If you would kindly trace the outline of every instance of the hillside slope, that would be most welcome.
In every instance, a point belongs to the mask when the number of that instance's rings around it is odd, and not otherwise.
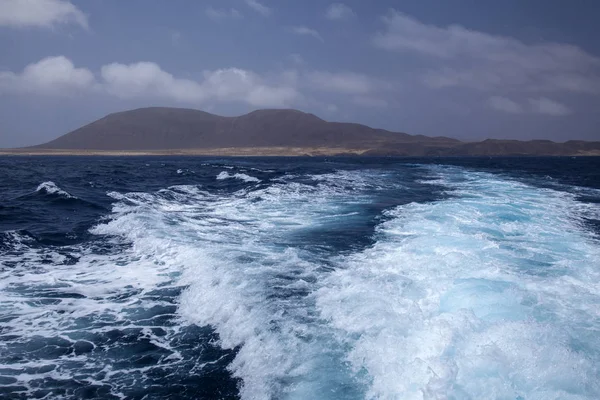
[[[489,139],[479,142],[465,142],[445,137],[430,137],[389,131],[352,123],[328,122],[312,114],[290,109],[259,110],[237,117],[224,117],[193,109],[150,107],[111,114],[47,143],[26,149],[15,149],[13,153],[39,153],[60,152],[65,154],[81,152],[148,152],[152,154],[188,154],[253,155],[345,154],[412,156],[455,156],[530,155],[541,156],[600,155],[600,142],[571,141],[564,143],[541,140],[526,141]]]
[[[47,143],[36,147],[45,149],[140,150],[164,150],[168,149],[242,147],[342,147],[370,148],[389,143],[459,143],[451,138],[431,138],[391,132],[358,124],[329,122],[322,120],[314,115],[295,110],[259,110],[237,117],[224,117],[197,110],[170,108],[143,108],[109,115]]]

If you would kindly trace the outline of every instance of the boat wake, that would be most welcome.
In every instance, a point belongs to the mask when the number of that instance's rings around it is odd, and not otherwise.
[[[171,383],[170,393],[157,388],[154,397],[169,396],[177,385],[182,396],[241,397],[245,399],[394,399],[472,398],[477,399],[592,399],[600,397],[600,247],[596,237],[588,231],[585,219],[598,214],[598,204],[582,202],[568,192],[534,187],[505,177],[456,167],[415,166],[396,174],[367,169],[308,175],[291,174],[263,182],[242,172],[222,172],[217,178],[243,181],[229,194],[199,184],[174,186],[151,192],[111,192],[113,211],[91,230],[95,240],[72,246],[43,246],[20,232],[4,233],[0,247],[6,249],[0,274],[2,318],[0,380],[8,392],[55,397],[123,398],[138,396],[167,376]],[[357,236],[366,237],[350,246],[342,244]],[[424,193],[441,192],[439,197],[427,200]],[[40,190],[60,194],[49,184]],[[405,197],[393,203],[391,193]]]

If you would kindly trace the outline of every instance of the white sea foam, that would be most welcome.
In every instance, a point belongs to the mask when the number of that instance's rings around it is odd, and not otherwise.
[[[42,183],[37,187],[36,192],[49,194],[53,195],[57,195],[62,197],[71,199],[75,197],[70,194],[56,185],[53,181],[48,181]]]
[[[159,307],[162,300],[144,296],[158,287],[186,287],[177,304],[181,324],[211,325],[219,334],[221,347],[239,350],[229,369],[244,381],[240,392],[244,399],[294,398],[519,399],[596,399],[599,394],[599,299],[598,245],[586,234],[572,196],[556,191],[538,189],[490,175],[449,168],[430,168],[436,185],[445,185],[452,198],[429,204],[409,204],[390,211],[376,233],[376,245],[363,251],[329,260],[294,243],[296,233],[327,226],[356,213],[355,205],[368,205],[375,191],[390,185],[400,188],[402,183],[373,171],[342,171],[310,177],[304,182],[274,183],[259,190],[244,189],[224,197],[195,186],[175,186],[152,193],[108,193],[116,200],[110,217],[91,231],[100,236],[109,235],[117,246],[129,244],[116,254],[102,255],[87,248],[73,248],[68,255],[54,249],[27,252],[27,237],[14,236],[16,255],[2,259],[18,266],[0,270],[2,305],[15,318],[6,323],[19,338],[68,336],[86,316],[108,324],[92,328],[92,332],[112,329],[110,322],[127,321],[133,309]],[[79,295],[39,307],[24,301],[18,289],[25,285],[42,294],[45,288]],[[59,368],[51,373],[18,377],[20,385],[43,377],[70,378],[76,372]],[[146,329],[145,334],[160,347],[169,347],[168,341]],[[106,369],[106,381],[116,372]],[[76,262],[65,262],[64,257],[76,257]],[[174,351],[172,361],[177,364],[179,355]]]
[[[466,172],[458,168],[433,167],[434,183],[446,185],[454,197],[430,204],[408,204],[389,212],[390,220],[379,226],[376,243],[371,249],[337,260],[339,268],[327,278],[315,297],[322,317],[337,330],[337,339],[350,348],[347,358],[358,375],[366,372],[369,382],[368,397],[386,399],[543,399],[548,398],[591,399],[600,397],[600,339],[596,333],[600,328],[600,253],[598,245],[582,227],[573,197],[564,193],[531,187],[483,173]]]
[[[233,179],[237,179],[241,180],[245,182],[257,182],[255,183],[262,182],[258,178],[242,173],[229,174],[228,172],[224,171],[223,171],[217,175],[217,180]]]
[[[230,197],[222,198],[195,190],[178,188],[176,197],[174,188],[155,193],[110,194],[120,202],[115,205],[113,220],[94,229],[95,233],[120,235],[132,242],[136,253],[161,265],[177,266],[181,274],[178,283],[189,287],[181,296],[179,312],[184,321],[211,326],[219,333],[222,348],[240,348],[230,368],[234,375],[243,379],[242,397],[250,399],[323,397],[323,393],[345,386],[351,388],[354,384],[341,360],[342,350],[332,341],[328,328],[315,319],[311,298],[307,296],[318,280],[320,265],[305,252],[288,246],[290,234],[299,230],[316,227],[345,214],[343,202],[356,203],[362,197],[357,193],[341,190],[325,183],[316,186],[290,183],[272,185],[264,189],[253,191],[240,191]],[[329,371],[325,375],[314,371]]]
[[[131,249],[121,248],[118,254],[101,255],[92,248],[80,246],[56,247],[36,247],[33,239],[12,231],[3,243],[9,248],[0,258],[0,307],[3,318],[0,325],[6,349],[0,348],[0,354],[7,354],[2,350],[22,348],[18,358],[11,361],[4,359],[0,362],[0,369],[3,379],[15,379],[17,385],[25,387],[31,394],[43,379],[70,380],[77,376],[79,381],[93,385],[95,374],[83,375],[79,368],[84,368],[100,373],[106,366],[106,360],[84,354],[66,353],[86,341],[82,336],[99,336],[120,328],[144,328],[144,321],[130,321],[136,312],[166,306],[165,300],[147,295],[158,287],[168,289],[177,271],[174,265],[158,265],[154,260],[141,257]],[[128,376],[142,372],[142,368],[133,367],[126,371],[105,371],[104,385],[111,385],[113,395],[123,397],[115,375]],[[167,347],[172,328],[162,327],[167,336],[151,334],[149,338],[152,343],[164,342]],[[56,358],[40,357],[35,352],[56,351]],[[176,364],[178,359],[164,361],[165,366],[169,363]],[[59,356],[61,348],[66,352]]]
[[[76,320],[93,314],[100,318],[119,319],[125,304],[134,304],[139,300],[139,296],[133,296],[127,303],[115,298],[124,292],[152,290],[161,284],[169,283],[169,274],[173,269],[171,265],[158,266],[151,260],[140,260],[135,263],[124,265],[132,256],[131,250],[125,250],[119,255],[101,256],[81,247],[74,247],[62,252],[51,248],[43,250],[30,248],[21,242],[16,242],[14,248],[20,252],[15,256],[7,255],[3,257],[0,265],[12,267],[3,269],[0,275],[3,289],[12,288],[4,291],[2,301],[11,308],[6,310],[15,318],[10,321],[11,333],[26,337],[37,335],[51,337],[59,336]],[[28,293],[39,292],[37,296],[32,297],[31,302],[42,301],[49,292],[67,295],[55,304],[46,304],[42,307],[32,306],[29,302],[24,302],[20,290],[26,284]],[[65,262],[67,257],[78,259],[75,266]],[[74,298],[69,295],[79,295]]]
[[[391,181],[387,175],[379,171],[365,169],[363,170],[345,170],[337,171],[333,173],[329,173],[314,175],[310,178],[313,180],[341,190],[352,190],[357,191],[376,190],[392,186],[396,188],[402,187],[402,183]]]
[[[345,351],[334,340],[329,326],[316,318],[313,297],[309,295],[319,284],[320,276],[327,273],[321,261],[308,251],[293,248],[294,234],[336,222],[342,217],[357,215],[347,208],[371,202],[371,186],[379,174],[375,172],[341,172],[313,177],[315,184],[289,183],[276,183],[259,190],[241,190],[227,197],[219,197],[192,187],[174,187],[154,193],[109,194],[117,200],[111,221],[96,228],[94,233],[118,235],[133,243],[133,252],[160,265],[172,265],[181,275],[177,282],[188,287],[181,296],[179,310],[184,322],[211,326],[218,332],[222,348],[238,348],[238,353],[230,368],[234,375],[243,379],[242,397],[249,399],[288,398],[338,398],[342,387],[347,398],[361,398],[362,388],[350,374],[342,358]]]
[[[208,167],[232,169],[234,169],[237,167],[235,166],[227,165],[216,163],[202,163],[201,166]]]
[[[333,388],[352,385],[341,361],[342,352],[330,339],[327,329],[316,321],[308,295],[318,279],[320,264],[312,261],[307,253],[288,246],[292,241],[288,234],[336,220],[340,214],[345,214],[344,201],[355,203],[360,196],[325,184],[313,185],[290,183],[272,185],[261,190],[243,190],[224,197],[209,193],[196,186],[177,186],[151,193],[107,193],[116,200],[108,221],[93,228],[91,232],[113,243],[120,250],[113,254],[102,254],[87,246],[31,248],[25,237],[16,234],[8,238],[15,254],[2,257],[1,277],[3,313],[10,318],[3,323],[3,329],[26,343],[50,343],[58,337],[74,346],[79,334],[105,334],[123,324],[144,329],[151,343],[167,349],[175,328],[164,325],[167,336],[161,336],[146,328],[136,315],[165,305],[160,297],[150,295],[153,290],[188,286],[180,299],[179,312],[182,327],[194,323],[200,326],[212,325],[219,334],[223,348],[240,348],[230,368],[234,375],[243,378],[243,398],[312,398]],[[29,361],[13,363],[7,370],[20,384],[33,390],[32,381],[45,378],[72,379],[78,371],[66,365],[77,361],[101,370],[101,360],[72,355],[53,360],[52,372],[17,374]],[[128,370],[109,371],[104,379],[113,386],[115,395],[122,395],[115,379],[123,379],[123,374],[143,374],[145,366]],[[177,349],[170,349],[174,355],[163,363],[178,363]],[[330,370],[328,375],[314,374],[314,370]]]

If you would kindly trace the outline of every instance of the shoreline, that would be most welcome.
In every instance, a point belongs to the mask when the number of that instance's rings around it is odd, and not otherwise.
[[[157,150],[77,150],[55,149],[0,149],[0,155],[31,156],[146,156],[237,156],[241,157],[246,156],[355,156],[362,155],[371,149],[337,148],[309,147],[245,147],[230,147],[228,148],[202,149],[179,149]]]
[[[600,151],[591,151],[566,154],[462,154],[433,154],[415,155],[386,153],[380,149],[363,149],[337,147],[333,148],[325,147],[228,147],[226,148],[202,149],[137,150],[79,150],[57,149],[0,149],[0,156],[107,156],[124,157],[147,156],[213,156],[236,157],[295,157],[306,156],[310,157],[327,156],[380,156],[403,157],[423,157],[427,158],[448,157],[595,157],[600,156]]]

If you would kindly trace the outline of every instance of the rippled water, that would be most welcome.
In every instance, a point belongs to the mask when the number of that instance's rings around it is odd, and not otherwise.
[[[600,158],[495,159],[259,158],[5,158],[0,158],[0,398],[179,399],[598,399],[600,392]]]

